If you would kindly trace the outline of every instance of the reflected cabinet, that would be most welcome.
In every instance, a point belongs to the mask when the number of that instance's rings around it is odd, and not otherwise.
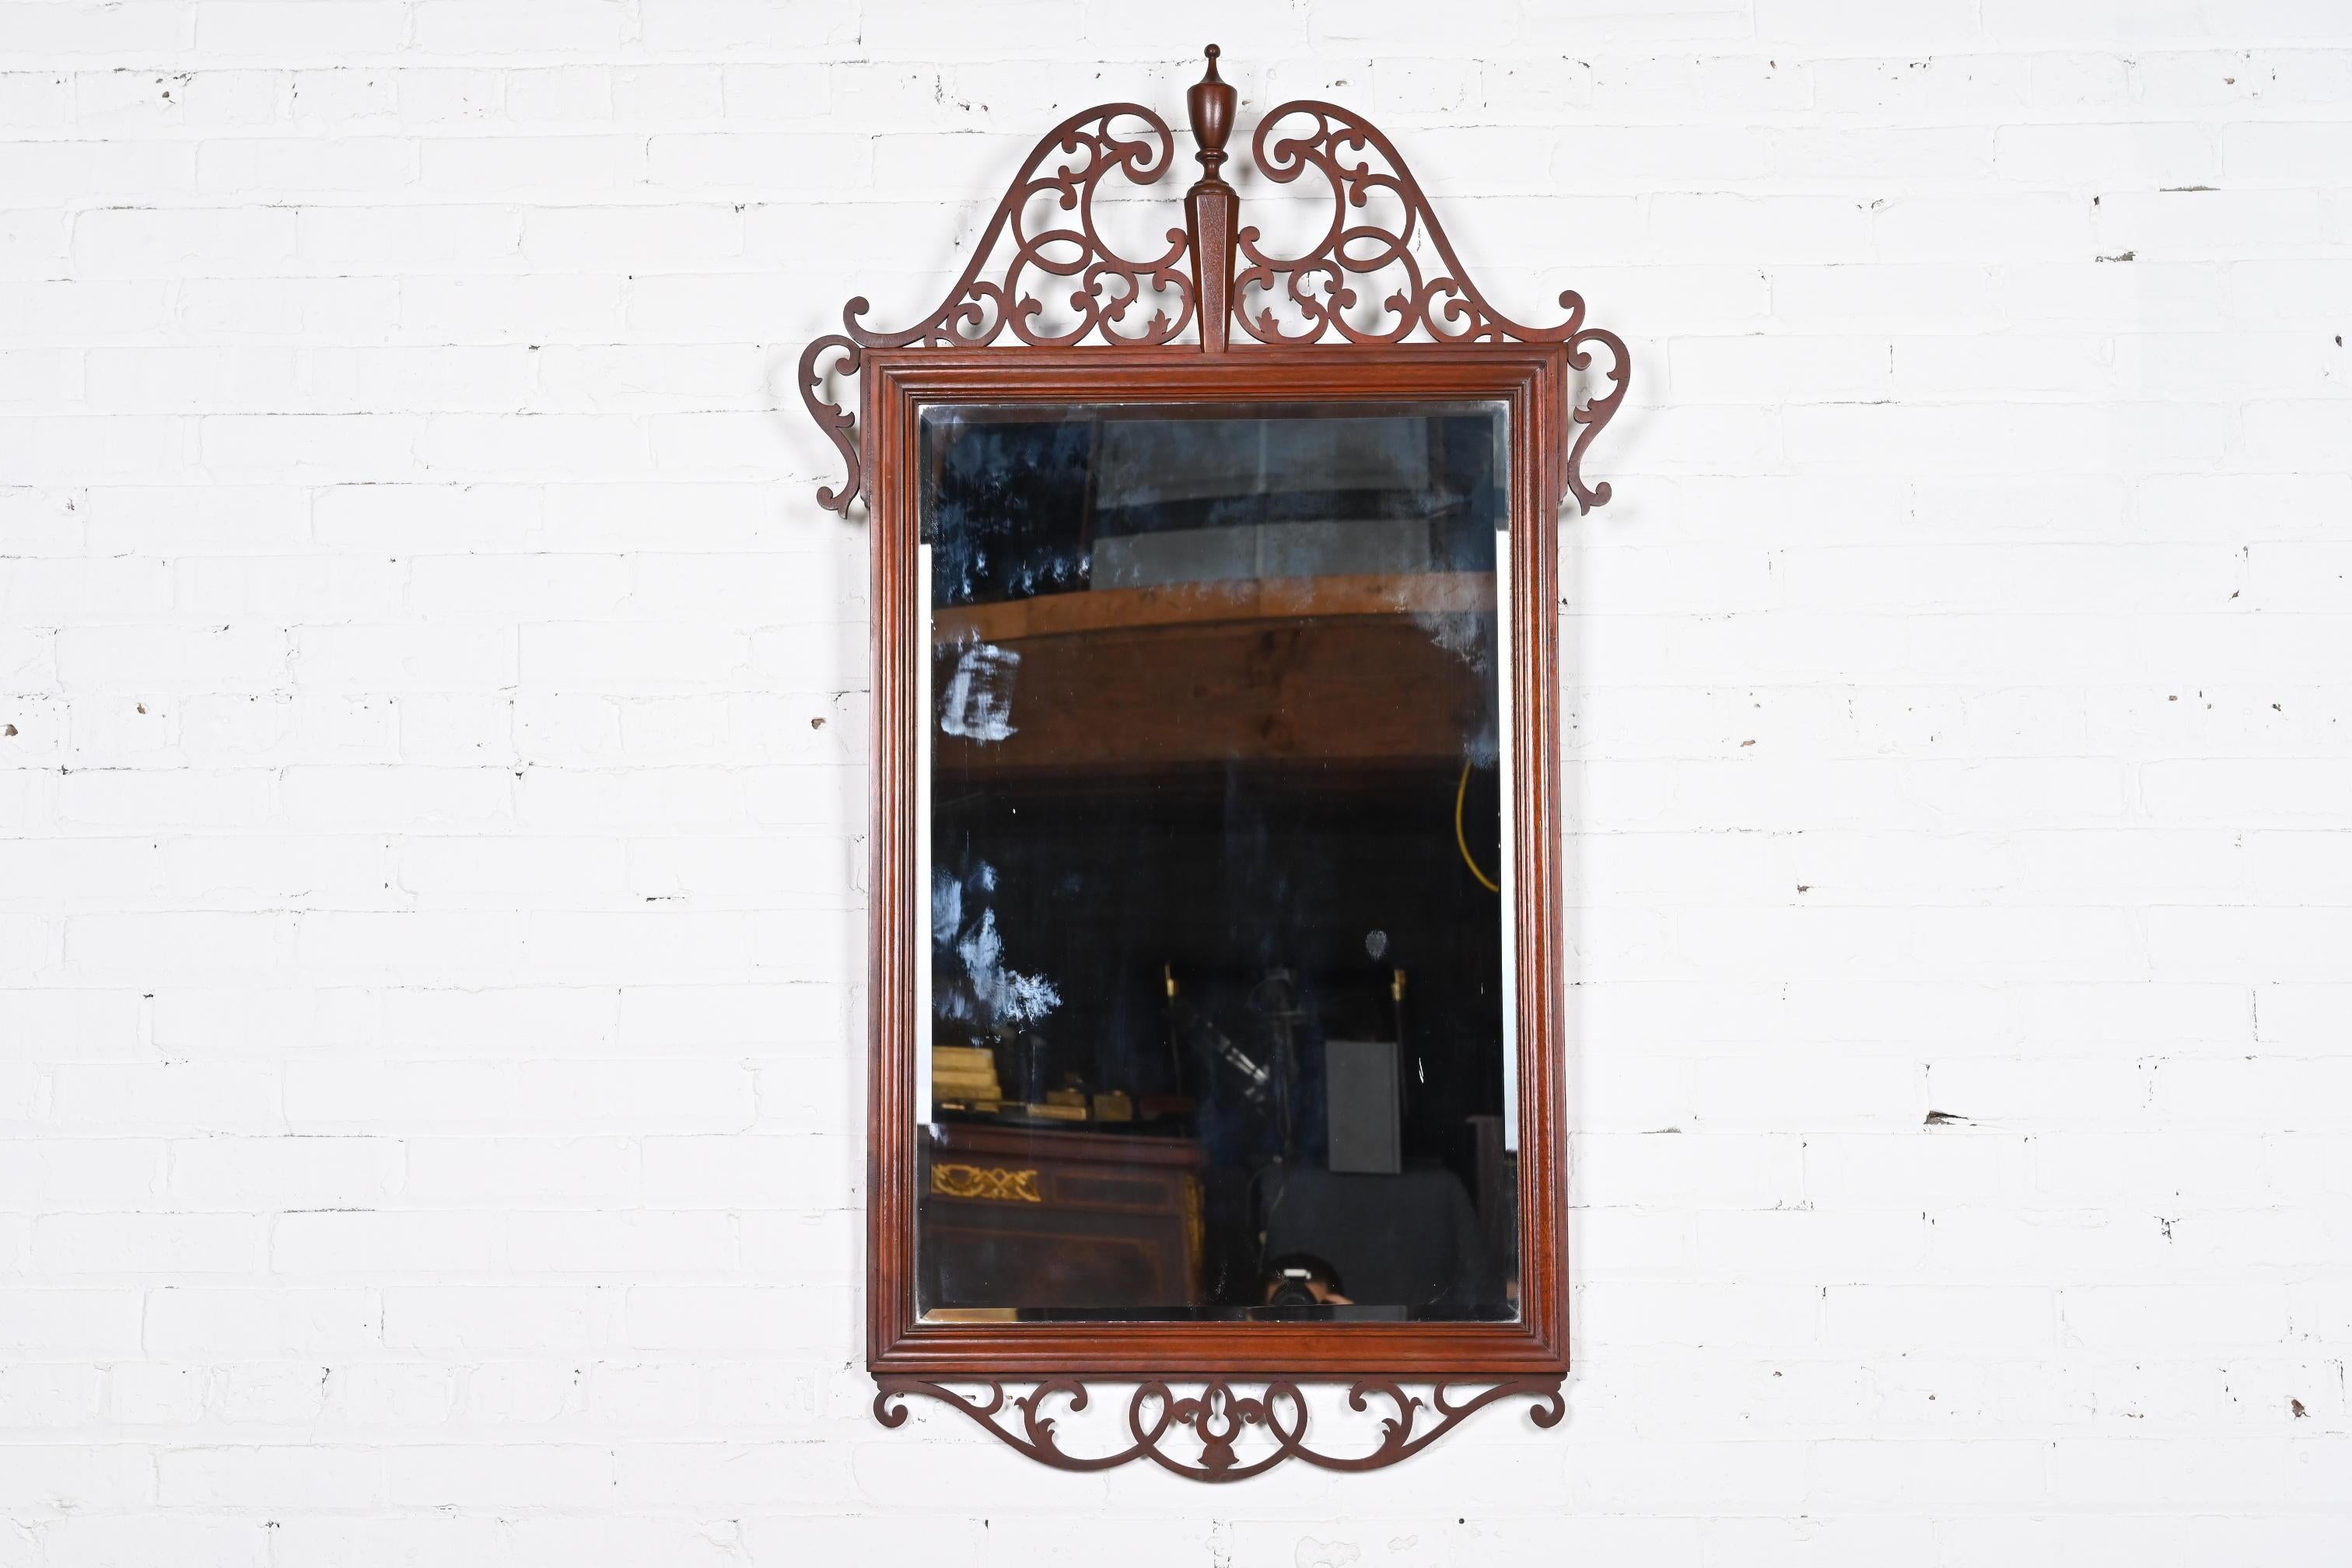
[[[1143,1458],[1198,1480],[1238,1480],[1289,1459],[1353,1470],[1402,1459],[1496,1398],[1529,1396],[1539,1426],[1558,1420],[1567,1348],[1556,561],[1559,510],[1608,499],[1580,473],[1585,447],[1624,395],[1627,352],[1565,294],[1566,323],[1530,329],[1492,310],[1384,136],[1334,105],[1301,100],[1267,113],[1252,147],[1263,183],[1309,188],[1260,215],[1222,174],[1236,100],[1212,52],[1189,103],[1200,169],[1181,210],[1096,201],[1103,183],[1155,184],[1173,163],[1175,139],[1152,110],[1117,103],[1072,118],[1039,143],[940,310],[906,331],[866,328],[862,300],[802,361],[803,395],[849,469],[825,504],[867,503],[875,554],[868,1353],[885,1425],[933,1400],[1042,1461],[1086,1470]],[[858,415],[829,400],[829,380],[855,374]]]

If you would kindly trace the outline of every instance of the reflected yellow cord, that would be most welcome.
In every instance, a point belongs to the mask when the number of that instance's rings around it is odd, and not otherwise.
[[[1498,882],[1492,879],[1478,867],[1468,846],[1464,827],[1464,813],[1471,763],[1465,761],[1458,785],[1454,821],[1458,848],[1465,862],[1475,879],[1487,889],[1497,893],[1501,890]]]

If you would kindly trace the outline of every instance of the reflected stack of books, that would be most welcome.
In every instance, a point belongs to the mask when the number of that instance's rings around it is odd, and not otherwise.
[[[1122,1090],[1091,1094],[1074,1075],[1062,1089],[1049,1090],[1042,1100],[1025,1102],[1004,1095],[992,1050],[981,1047],[934,1045],[931,1048],[932,1099],[935,1110],[998,1117],[1009,1121],[1132,1122],[1136,1116],[1134,1098]]]
[[[933,1099],[941,1106],[982,1111],[995,1111],[1003,1099],[992,1051],[985,1047],[935,1045],[932,1048]]]

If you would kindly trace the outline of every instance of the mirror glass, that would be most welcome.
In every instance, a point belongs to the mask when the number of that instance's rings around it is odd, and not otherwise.
[[[921,415],[918,485],[929,616],[916,840],[932,919],[917,1037],[918,1301],[928,1321],[1463,1321],[1517,1317],[1517,1229],[1509,866],[1507,405],[1411,403],[928,406]]]

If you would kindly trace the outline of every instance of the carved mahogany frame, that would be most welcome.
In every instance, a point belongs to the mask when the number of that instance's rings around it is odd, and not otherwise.
[[[862,299],[845,308],[844,332],[813,342],[800,362],[804,399],[849,466],[848,484],[818,499],[844,513],[864,493],[873,517],[873,685],[866,1357],[883,1426],[903,1424],[909,1394],[940,1400],[1027,1456],[1068,1469],[1098,1469],[1144,1458],[1190,1479],[1238,1480],[1293,1458],[1329,1469],[1370,1469],[1409,1457],[1495,1399],[1530,1395],[1538,1426],[1556,1424],[1569,1352],[1562,1082],[1563,981],[1558,710],[1558,512],[1570,495],[1589,508],[1610,499],[1580,473],[1585,449],[1624,397],[1631,361],[1621,340],[1585,322],[1581,300],[1565,292],[1566,322],[1529,329],[1495,312],[1466,278],[1425,200],[1381,132],[1335,106],[1306,100],[1276,108],[1259,126],[1253,147],[1261,172],[1283,183],[1317,169],[1330,184],[1334,216],[1320,243],[1294,258],[1268,254],[1219,174],[1235,94],[1216,78],[1213,47],[1207,76],[1189,95],[1202,168],[1165,254],[1130,260],[1105,247],[1091,216],[1095,190],[1112,173],[1150,184],[1173,163],[1168,126],[1142,105],[1113,104],[1070,118],[1037,145],[950,296],[923,323],[896,333],[864,328]],[[914,965],[927,962],[928,905],[916,886],[918,660],[922,617],[916,460],[919,411],[933,404],[1424,401],[1504,400],[1508,405],[1515,906],[1521,1311],[1516,1322],[924,1322],[916,1304],[916,1053],[923,1044]],[[1089,1382],[1133,1383],[1124,1448],[1077,1456],[1058,1447],[1055,1409],[1084,1410]],[[1349,1384],[1349,1408],[1380,1419],[1378,1446],[1352,1456],[1318,1452],[1307,1443],[1306,1382]],[[1025,276],[1076,278],[1074,328],[1047,332]],[[825,368],[860,374],[859,417],[820,395]],[[1350,279],[1379,270],[1396,282],[1368,326]],[[1406,216],[1391,228],[1350,220],[1383,192]],[[1076,216],[1067,226],[1031,234],[1027,215],[1042,200]],[[1605,391],[1577,395],[1596,348],[1606,350]],[[1234,1440],[1255,1426],[1272,1452],[1244,1459]],[[1150,290],[1167,300],[1142,323],[1129,319]],[[1162,1446],[1178,1430],[1199,1452],[1189,1459]],[[1429,1401],[1405,1393],[1404,1382],[1435,1384]],[[1009,237],[1013,252],[997,277],[989,266]],[[1449,1382],[1488,1385],[1467,1397],[1448,1393]],[[1270,137],[1303,116],[1308,130]],[[1024,351],[992,347],[1008,332]]]

